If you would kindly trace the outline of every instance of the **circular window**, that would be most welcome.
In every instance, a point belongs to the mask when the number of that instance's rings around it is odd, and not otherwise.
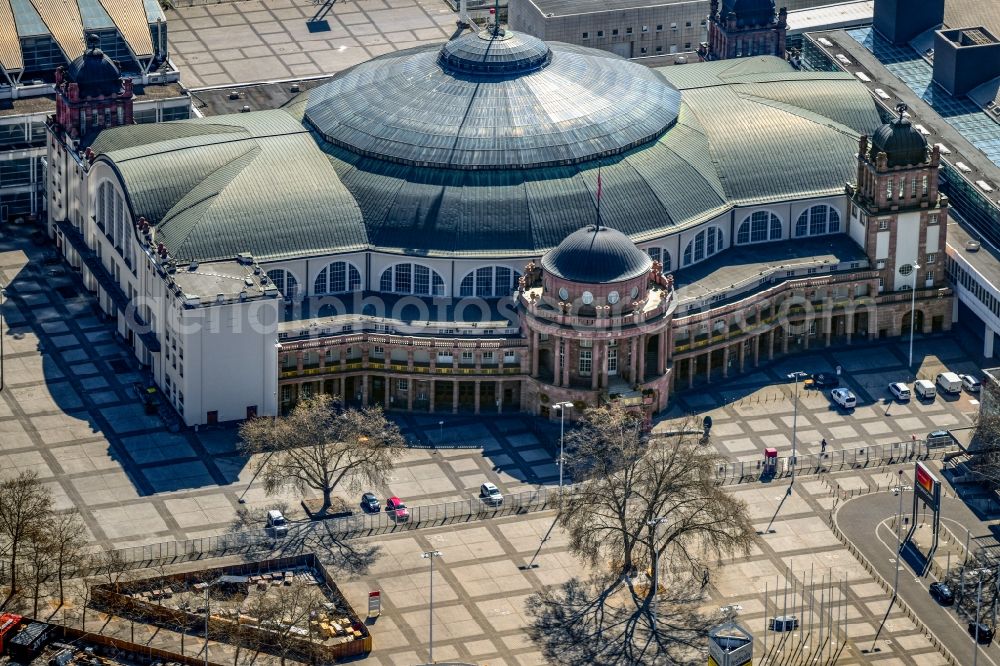
[[[898,270],[900,275],[907,276],[911,274],[914,270],[912,264],[905,264],[900,266]]]
[[[582,295],[582,302],[587,305],[589,305],[593,303],[594,298],[592,293],[588,291],[584,291]]]
[[[616,304],[620,299],[620,294],[616,291],[611,291],[607,296],[608,303],[612,304]]]
[[[630,296],[632,300],[636,299],[639,293],[639,288],[636,286],[637,287],[633,287],[630,293]]]
[[[565,301],[569,299],[569,295],[568,290],[564,287],[559,289],[558,295],[561,300]]]

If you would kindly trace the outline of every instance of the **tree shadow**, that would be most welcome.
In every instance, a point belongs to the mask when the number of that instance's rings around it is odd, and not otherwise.
[[[649,603],[649,596],[636,587],[635,580],[595,577],[587,580],[576,578],[531,595],[526,602],[529,619],[528,633],[550,664],[593,664],[597,666],[619,666],[645,664],[663,664],[692,665],[705,663],[705,634],[722,619],[698,613],[697,605],[701,598],[701,588],[692,580],[663,588],[654,605]]]

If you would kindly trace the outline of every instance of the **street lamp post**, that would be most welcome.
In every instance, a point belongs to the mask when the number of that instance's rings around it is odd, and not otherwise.
[[[656,543],[656,538],[660,524],[667,522],[668,518],[664,516],[647,521],[647,526],[653,527],[652,551],[653,559],[653,582],[654,586],[653,593],[654,594],[652,607],[653,631],[655,634],[656,628],[656,617],[659,579],[658,562],[659,558]]]
[[[791,466],[791,479],[788,491],[790,494],[795,478],[795,472],[797,465],[796,449],[797,431],[798,386],[799,379],[808,375],[807,373],[799,371],[789,373],[788,378],[794,380],[795,387],[794,392],[793,419]]]
[[[915,328],[915,295],[917,283],[917,278],[920,267],[915,261],[912,265],[913,279],[911,298],[911,327],[909,345],[909,368],[912,368],[913,360],[913,347]]]
[[[421,557],[430,560],[430,568],[429,613],[429,659],[432,664],[434,662],[433,655],[433,590],[434,568],[434,558],[443,556],[441,552],[436,550],[422,552]]]
[[[903,498],[903,490],[902,486],[903,472],[901,468],[898,472],[897,490],[899,497],[899,505],[896,522],[896,527],[897,545],[895,561],[895,576],[893,590],[893,599],[895,600],[897,596],[899,575],[900,568],[899,563],[901,552],[901,532],[900,528]]]
[[[973,638],[974,640],[974,655],[973,666],[977,665],[979,649],[980,614],[981,610],[982,571],[980,569],[977,573],[978,582],[977,589],[976,625]]]
[[[564,474],[563,470],[564,466],[564,430],[565,410],[573,408],[573,403],[567,401],[558,403],[554,407],[558,409],[560,413],[560,447],[558,464],[559,468],[559,498],[561,503],[563,492]]]
[[[0,284],[0,391],[4,390],[4,378],[3,355],[4,322],[2,309],[4,304],[4,298],[6,295],[6,291],[4,286]]]

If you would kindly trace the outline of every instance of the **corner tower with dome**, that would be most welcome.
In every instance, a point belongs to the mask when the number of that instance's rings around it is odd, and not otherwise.
[[[94,49],[65,76],[63,114],[51,120],[50,163],[63,186],[49,189],[50,232],[170,403],[189,426],[277,413],[318,392],[341,396],[347,403],[414,412],[552,414],[551,405],[566,400],[582,407],[619,400],[652,417],[675,393],[745,372],[787,353],[901,333],[904,313],[897,283],[879,288],[882,237],[853,231],[856,207],[843,186],[858,173],[857,146],[883,125],[869,92],[848,73],[797,71],[771,51],[752,46],[747,57],[653,69],[600,50],[542,40],[506,29],[465,33],[445,43],[386,54],[351,68],[278,109],[147,125],[128,123],[128,91]],[[770,0],[724,0],[729,23],[751,32],[773,30],[781,17]],[[938,278],[917,286],[926,329],[950,327],[942,314],[949,301]],[[889,146],[883,170],[911,173]]]

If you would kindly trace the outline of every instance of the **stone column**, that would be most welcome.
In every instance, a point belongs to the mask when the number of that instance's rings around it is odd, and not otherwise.
[[[540,337],[537,331],[531,330],[531,364],[530,373],[531,377],[536,378],[538,377],[539,365],[539,351]]]
[[[984,344],[983,355],[987,358],[992,358],[994,351],[994,332],[990,326],[986,323],[984,331]]]
[[[689,389],[693,387],[696,364],[696,356],[691,356],[688,360],[688,387]]]
[[[636,383],[640,383],[644,382],[646,371],[646,354],[647,340],[646,335],[639,335],[638,340],[639,353],[638,360],[638,378]]]
[[[300,351],[295,352],[296,362],[296,367],[298,372],[300,373],[303,371],[304,361],[304,352]]]
[[[788,353],[789,339],[788,330],[781,326],[782,337],[781,342],[781,353],[784,355]],[[774,333],[772,330],[772,337]]]
[[[600,364],[600,342],[594,340],[592,347],[591,388],[593,390],[597,390],[599,386]]]
[[[753,338],[753,364],[754,368],[759,367],[760,349],[761,338],[763,334],[758,332]]]
[[[723,378],[728,378],[728,373],[729,361],[731,352],[730,345],[727,344],[723,350]]]
[[[853,298],[848,306],[849,309],[845,310],[845,322],[847,342],[848,346],[852,343],[853,331],[855,323],[854,321]]]
[[[768,361],[773,360],[774,356],[774,346],[775,342],[774,340],[775,334],[777,329],[772,327],[768,333]]]
[[[480,411],[480,380],[474,380],[474,413],[479,415]]]
[[[666,371],[667,359],[668,353],[672,346],[672,328],[664,328],[659,334],[658,354],[657,365],[657,375],[662,376]]]
[[[712,352],[708,351],[705,355],[706,355],[706,379],[707,383],[711,384],[712,359]]]
[[[459,382],[456,378],[452,383],[453,388],[452,403],[452,413],[456,415],[458,411],[459,389]]]
[[[746,341],[741,341],[739,344],[738,356],[739,370],[740,374],[743,374],[745,369],[746,343]]]
[[[564,361],[562,364],[562,387],[570,387],[570,369],[572,362],[572,339],[567,337],[564,341],[565,357]]]
[[[362,385],[362,404],[364,407],[368,407],[370,398],[369,393],[370,393],[369,386],[369,376],[366,372],[361,375]]]
[[[496,384],[495,388],[497,405],[497,411],[498,415],[502,415],[503,401],[503,386],[504,382],[502,380],[498,380],[494,383]]]
[[[825,332],[825,346],[827,347],[831,346],[832,340],[832,329],[833,317],[832,313],[827,313],[824,318],[825,325],[826,329]]]
[[[429,413],[435,413],[435,384],[436,380],[432,377],[429,382],[429,393],[428,397],[429,403]]]
[[[476,349],[473,351],[474,357],[474,366],[477,373],[482,369],[482,352],[480,349]]]
[[[409,377],[407,381],[408,381],[407,402],[407,410],[412,413],[413,409],[414,396],[416,389],[416,381],[413,377]]]
[[[641,383],[638,372],[638,337],[634,337],[629,340],[629,373],[630,381],[634,384]]]
[[[562,339],[557,336],[552,336],[553,352],[553,385],[558,387],[561,383],[561,373],[560,350],[562,343]]]
[[[389,410],[392,403],[391,394],[391,377],[387,375],[384,379],[384,394],[383,405],[384,409]]]

